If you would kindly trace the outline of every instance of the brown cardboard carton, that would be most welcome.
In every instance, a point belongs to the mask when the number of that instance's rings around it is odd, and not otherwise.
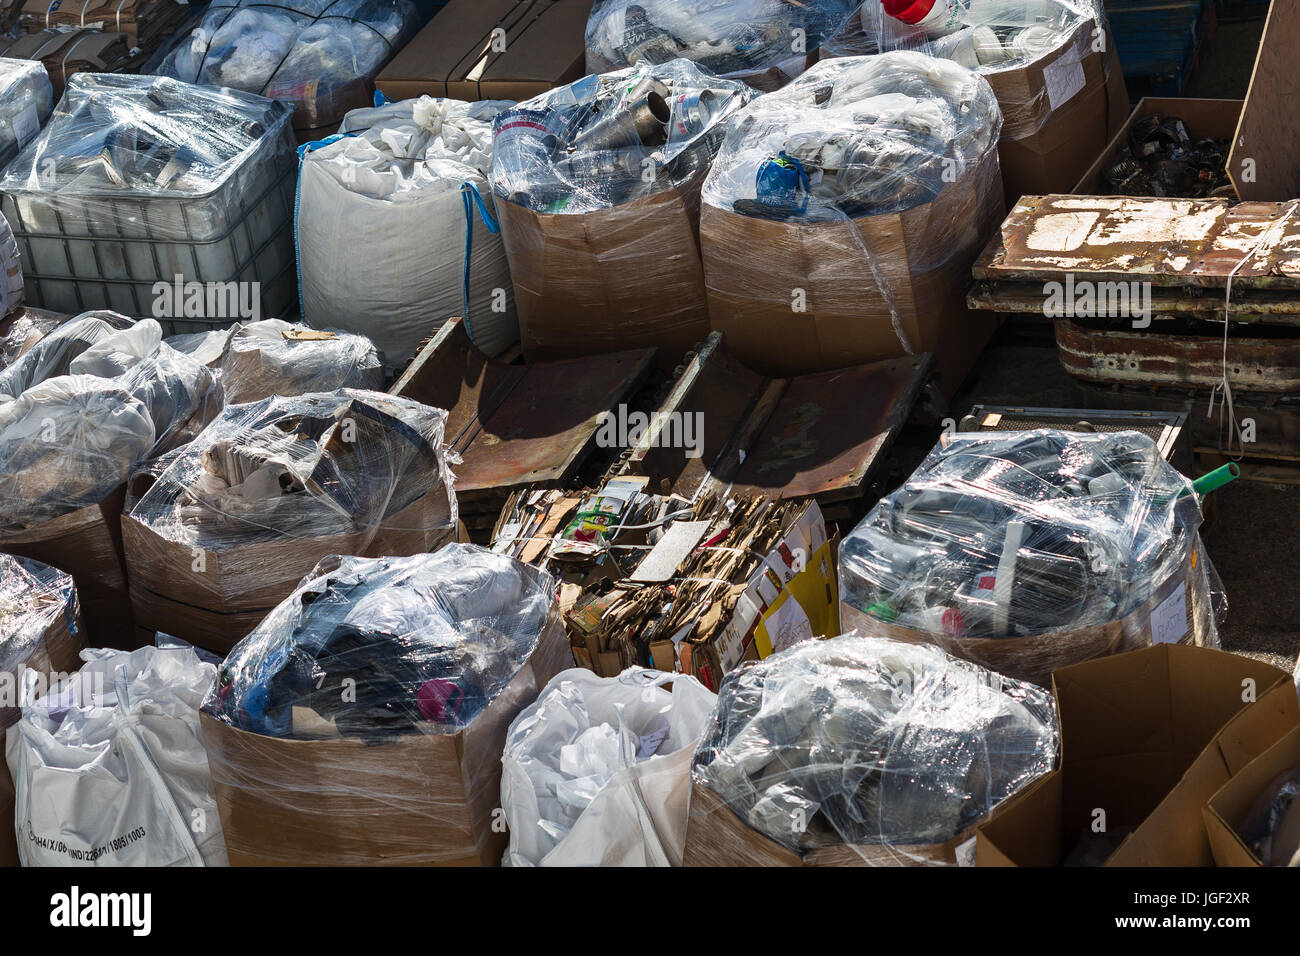
[[[1252,805],[1277,776],[1300,765],[1300,727],[1293,727],[1290,731],[1225,781],[1201,809],[1215,864],[1224,867],[1258,867],[1263,865],[1241,836],[1239,831]]]
[[[990,819],[977,826],[977,859],[980,866],[1060,866],[1081,838],[1104,820],[1105,832],[1117,835],[1130,831],[1105,865],[1206,866],[1212,859],[1204,826],[1199,823],[1200,808],[1222,782],[1300,721],[1300,708],[1289,674],[1268,664],[1216,650],[1162,643],[1152,647],[1063,668],[1052,676],[1061,727],[1061,766],[996,809]]]
[[[573,664],[562,627],[554,617],[528,661],[486,710],[455,735],[410,735],[370,747],[355,739],[293,740],[256,735],[201,714],[202,730],[230,863],[235,866],[298,865],[331,866],[349,865],[498,866],[509,839],[503,828],[494,825],[494,812],[500,804],[501,757],[509,724],[551,678]]]
[[[655,346],[665,367],[679,365],[685,352],[708,335],[708,314],[698,240],[700,180],[686,187],[668,190],[607,208],[574,215],[538,213],[505,200],[496,204],[514,288],[523,351],[529,363]]]
[[[1071,191],[1075,194],[1088,195],[1104,195],[1109,191],[1101,175],[1114,161],[1120,149],[1126,142],[1135,123],[1152,115],[1170,116],[1182,119],[1193,141],[1208,138],[1232,139],[1244,101],[1227,99],[1165,98],[1146,97],[1142,99],[1111,139],[1106,148],[1083,173]]]
[[[963,382],[997,325],[992,314],[968,310],[964,301],[972,263],[1003,217],[997,154],[991,149],[979,165],[947,187],[932,201],[905,211],[842,222],[792,223],[750,217],[706,204],[701,214],[700,237],[711,327],[726,334],[728,347],[747,366],[767,376],[784,377],[845,367],[904,355],[881,284],[890,291],[904,333],[915,353],[935,352],[943,390],[951,396]],[[802,290],[802,312],[794,309],[795,290]]]
[[[470,101],[502,99],[522,101],[582,77],[585,72],[585,27],[593,0],[452,0],[389,62],[376,79],[376,87],[392,99],[406,99],[424,94]]]
[[[407,556],[433,550],[455,537],[445,496],[430,493],[388,518],[375,530],[308,539],[288,537],[248,542],[219,551],[197,549],[163,536],[150,525],[128,513],[120,518],[130,585],[130,597],[137,624],[148,631],[161,631],[224,655],[290,593],[323,557],[334,554],[362,556]]]

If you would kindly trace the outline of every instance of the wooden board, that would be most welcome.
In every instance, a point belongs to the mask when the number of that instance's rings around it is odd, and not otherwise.
[[[1300,74],[1296,61],[1300,46],[1300,4],[1295,0],[1275,0],[1270,7],[1246,100],[1229,156],[1228,171],[1239,196],[1245,200],[1282,201],[1300,196],[1300,115],[1295,111],[1300,98]],[[1249,181],[1244,173],[1245,160],[1254,160],[1253,181]]]

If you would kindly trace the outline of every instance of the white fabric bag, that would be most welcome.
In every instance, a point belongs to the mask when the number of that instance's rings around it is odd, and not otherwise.
[[[424,96],[346,114],[339,139],[305,148],[301,165],[295,227],[303,317],[309,324],[365,334],[382,351],[389,368],[401,369],[413,356],[418,346],[451,316],[463,314],[470,339],[484,352],[495,357],[518,340],[519,331],[509,270],[501,237],[484,224],[494,220],[494,207],[487,176],[491,155],[493,118],[510,103],[503,101],[464,102]],[[468,316],[462,300],[466,267],[469,271]],[[472,183],[479,197],[461,195],[464,183]],[[467,225],[470,231],[469,261],[466,265]]]
[[[568,669],[549,681],[535,702],[511,722],[503,755],[502,805],[511,838],[504,865],[527,866],[680,866],[685,843],[691,758],[716,703],[716,696],[691,676],[633,667],[614,678],[602,678],[583,668]]]
[[[83,649],[84,667],[32,701],[30,693],[39,675],[29,669],[24,672],[22,718],[7,731],[6,756],[15,787],[15,826],[21,863],[25,866],[227,866],[226,851],[199,725],[198,707],[216,678],[216,666],[200,661],[193,649],[145,647],[129,652],[106,649]]]

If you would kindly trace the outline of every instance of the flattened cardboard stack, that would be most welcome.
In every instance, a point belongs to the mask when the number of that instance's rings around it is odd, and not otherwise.
[[[1058,670],[1053,676],[1053,691],[1059,711],[1062,738],[1061,766],[1001,806],[988,821],[977,826],[977,860],[979,866],[1051,866],[1090,861],[1110,866],[1212,866],[1210,842],[1201,821],[1201,808],[1215,791],[1280,737],[1300,724],[1300,707],[1289,673],[1255,660],[1205,648],[1162,644]]]
[[[0,37],[0,56],[40,61],[45,67],[50,79],[56,100],[61,97],[69,78],[76,73],[110,73],[131,72],[144,62],[145,57],[127,34],[83,28],[68,30],[45,29],[10,41]]]
[[[187,4],[174,0],[62,0],[56,3],[49,0],[27,0],[21,6],[20,23],[30,33],[53,29],[87,29],[123,34],[128,38],[128,47],[152,51],[166,38],[176,31],[187,18]]]
[[[509,837],[493,826],[495,809],[500,805],[501,758],[508,726],[554,676],[572,664],[562,626],[553,618],[527,663],[500,694],[469,725],[453,735],[415,734],[370,747],[356,739],[292,740],[263,736],[236,729],[203,713],[201,723],[230,863],[236,866],[275,865],[367,865],[498,866]]]

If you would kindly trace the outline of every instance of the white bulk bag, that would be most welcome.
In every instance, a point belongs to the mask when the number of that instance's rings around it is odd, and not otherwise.
[[[502,806],[511,837],[504,864],[519,866],[680,866],[685,842],[692,754],[716,704],[716,696],[691,676],[632,667],[616,677],[602,678],[581,667],[563,671],[548,683],[534,703],[519,714],[510,726],[503,755]],[[662,685],[673,684],[671,694]]]
[[[518,326],[508,265],[500,235],[495,232],[495,213],[487,177],[491,154],[493,118],[510,103],[502,101],[467,102],[424,96],[346,114],[340,136],[304,147],[295,224],[302,312],[306,323],[365,334],[378,346],[390,368],[402,368],[418,346],[451,316],[463,314],[471,340],[488,355],[498,355],[518,340]],[[464,302],[467,226],[469,231],[469,303]]]
[[[23,866],[226,866],[226,851],[199,724],[198,707],[217,676],[215,665],[201,662],[192,648],[145,647],[129,652],[106,649],[82,650],[85,666],[31,701],[30,690],[41,675],[25,670],[22,718],[7,731],[6,756],[15,787],[15,830]]]

